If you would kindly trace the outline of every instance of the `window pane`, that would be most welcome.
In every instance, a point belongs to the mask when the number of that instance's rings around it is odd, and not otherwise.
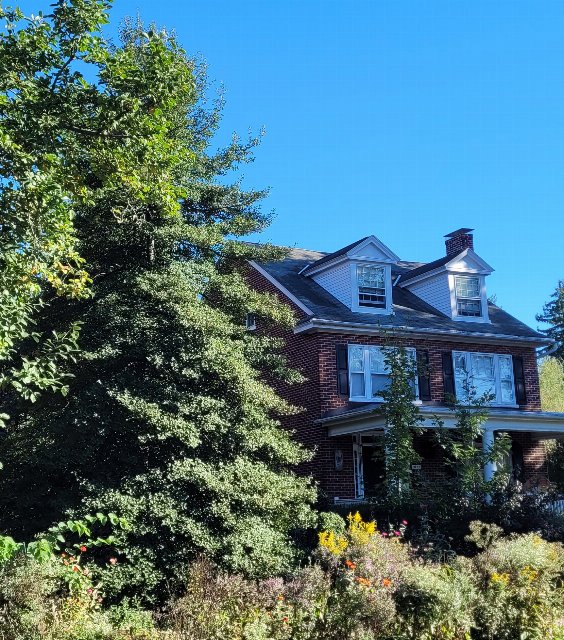
[[[501,380],[507,380],[512,381],[512,360],[511,356],[501,355],[497,357],[499,357],[499,364],[500,376]]]
[[[364,348],[362,347],[354,346],[349,348],[349,366],[351,371],[361,372],[364,371]]]
[[[386,308],[386,303],[385,290],[381,289],[365,287],[361,287],[359,290],[359,306],[363,306],[379,308]]]
[[[387,373],[387,368],[384,359],[384,353],[380,348],[376,347],[369,348],[370,360],[370,371],[374,373]]]
[[[495,379],[494,358],[492,355],[480,354],[471,354],[471,366],[472,370],[470,382],[476,393],[479,396],[486,394],[490,395],[495,394]]]
[[[383,267],[371,266],[357,266],[358,304],[361,306],[376,308],[386,308],[385,271]]]
[[[390,383],[390,379],[388,375],[382,374],[371,374],[372,393],[372,397],[380,396],[382,391],[388,388]]]
[[[457,300],[457,312],[459,316],[474,317],[481,317],[481,302],[478,300]]]
[[[466,362],[466,358],[464,354],[460,354],[456,353],[458,354],[454,354],[454,361],[455,377],[464,380],[467,375]]]
[[[515,404],[515,399],[514,386],[512,380],[501,380],[501,402]]]
[[[494,381],[494,360],[493,356],[481,354],[471,354],[472,366],[472,372],[473,376]]]
[[[385,289],[384,276],[384,268],[372,266],[357,266],[357,282],[359,287],[367,287]]]
[[[480,297],[480,287],[479,278],[475,277],[467,277],[459,276],[455,278],[456,294],[457,298],[476,298]]]
[[[365,397],[365,388],[364,373],[351,373],[351,397]]]

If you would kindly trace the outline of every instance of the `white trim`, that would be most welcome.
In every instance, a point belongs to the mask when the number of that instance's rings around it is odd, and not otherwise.
[[[358,260],[366,262],[370,262],[388,264],[399,262],[400,258],[394,253],[376,237],[372,235],[367,238],[363,241],[356,244],[346,253],[338,256],[317,266],[315,262],[301,269],[307,277],[311,276],[333,268],[343,262],[351,260]],[[374,258],[367,256],[361,256],[356,253],[359,249],[363,249],[370,244],[374,244],[387,258]]]
[[[254,268],[262,275],[282,293],[288,298],[297,306],[308,315],[312,316],[313,312],[302,302],[285,287],[265,270],[261,267],[254,261],[249,261],[249,264]]]
[[[351,264],[350,268],[351,274],[351,287],[352,291],[351,304],[351,311],[355,312],[376,314],[383,315],[390,315],[392,312],[392,295],[391,272],[391,265],[377,261],[351,259]],[[358,301],[359,291],[357,272],[357,266],[376,266],[384,269],[384,275],[386,306],[385,308],[373,308],[359,305]]]
[[[488,418],[483,427],[495,431],[506,431],[529,432],[533,434],[564,434],[564,414],[543,412],[500,410],[491,409],[488,413]],[[363,418],[360,410],[350,423],[332,425],[330,421],[326,420],[329,438],[353,434],[358,434],[368,431],[385,429],[385,416],[380,412],[372,413],[365,411]],[[435,421],[438,416],[443,423],[443,428],[456,428],[456,419],[454,412],[444,407],[425,407],[420,410],[425,422],[421,426],[425,428],[438,428]],[[336,416],[333,420],[339,420]]]
[[[456,273],[466,274],[489,275],[495,270],[489,265],[472,250],[468,248],[456,255],[448,262],[443,265],[432,270],[417,275],[409,279],[409,271],[406,275],[406,279],[398,286],[404,287],[415,284],[415,283],[429,278],[441,273],[452,271],[452,267],[459,261],[468,256],[473,260],[478,263],[479,269],[465,269],[457,268]]]
[[[400,261],[400,258],[375,236],[371,235],[364,240],[363,242],[356,245],[345,254],[352,259],[372,260],[372,258],[362,256],[358,254],[358,251],[363,249],[369,245],[374,245],[388,258],[384,259],[375,259],[378,261],[395,263]]]
[[[303,275],[306,277],[308,277],[319,274],[325,271],[330,270],[342,263],[350,260],[346,254],[341,254],[333,259],[322,264],[317,267],[315,266],[315,262],[307,265],[307,266],[300,270],[299,275]]]
[[[487,299],[485,283],[485,276],[478,274],[471,274],[457,271],[448,274],[448,282],[450,294],[452,320],[459,322],[468,322],[489,323],[488,303]],[[473,277],[479,277],[480,287],[480,299],[482,315],[478,317],[474,316],[459,316],[458,312],[456,290],[456,277]]]
[[[372,381],[371,377],[373,373],[370,367],[370,349],[376,349],[383,353],[385,347],[377,345],[370,345],[348,344],[347,349],[348,376],[349,378],[349,398],[350,402],[360,402],[365,403],[369,402],[380,403],[384,401],[382,396],[374,396],[369,394],[372,390]],[[352,376],[361,372],[353,372],[350,363],[350,353],[353,348],[363,348],[363,371],[365,396],[352,396]],[[418,378],[417,373],[414,377],[415,391],[414,403],[420,403]],[[413,347],[405,347],[405,351],[409,354],[415,365],[416,361],[416,349]],[[389,372],[384,372],[375,375],[385,375],[389,377]]]
[[[398,335],[407,334],[411,337],[422,337],[450,341],[454,338],[458,341],[475,343],[477,338],[486,344],[505,344],[509,343],[520,344],[529,344],[535,346],[554,344],[554,340],[541,337],[523,337],[504,334],[493,334],[485,332],[461,332],[453,330],[443,331],[435,329],[415,328],[407,326],[385,326],[372,324],[330,320],[313,317],[306,322],[301,323],[294,328],[294,334],[320,331],[330,333],[344,333],[354,335]]]
[[[355,492],[355,499],[364,499],[364,476],[362,448],[362,442],[360,433],[353,436],[353,468]]]
[[[472,351],[461,351],[457,350],[452,352],[455,387],[457,397],[463,397],[463,390],[457,387],[457,380],[455,366],[455,357],[459,355],[463,356],[465,360],[465,368],[468,380],[473,376],[472,363],[472,356],[476,355],[489,357],[493,358],[494,379],[495,389],[495,397],[492,401],[489,406],[507,407],[512,408],[518,407],[515,398],[515,386],[513,370],[513,357],[509,354],[502,354]],[[501,402],[501,396],[502,392],[501,387],[500,364],[499,363],[500,357],[508,357],[511,361],[510,373],[511,375],[510,380],[513,391],[513,401],[509,402]]]

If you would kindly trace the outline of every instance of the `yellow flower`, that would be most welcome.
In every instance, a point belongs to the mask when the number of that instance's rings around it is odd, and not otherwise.
[[[333,531],[327,532],[319,532],[319,545],[327,549],[331,553],[335,555],[341,555],[347,547],[348,545],[346,538],[340,536],[336,536]]]
[[[491,580],[490,578],[491,583],[504,584],[502,585],[507,586],[509,582],[509,574],[505,573],[500,574],[496,572],[494,572],[491,576]]]
[[[520,571],[521,575],[525,578],[529,580],[529,582],[533,582],[538,576],[538,571],[535,570],[528,566],[525,567],[525,568]]]
[[[350,514],[347,518],[348,522],[348,534],[351,540],[352,541],[359,544],[366,544],[377,532],[376,521],[364,522],[358,511],[354,515]]]

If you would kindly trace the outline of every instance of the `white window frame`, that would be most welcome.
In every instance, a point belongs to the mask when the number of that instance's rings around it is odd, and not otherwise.
[[[472,370],[472,356],[482,356],[493,357],[494,373],[494,379],[495,389],[491,391],[495,393],[495,397],[490,403],[491,406],[518,407],[515,397],[515,386],[513,368],[513,357],[509,354],[501,354],[480,352],[452,351],[455,388],[457,398],[464,400],[464,389],[459,389],[458,380],[456,374],[456,357],[460,356],[464,357],[466,370],[471,384]],[[502,397],[500,367],[500,358],[509,358],[511,363],[510,368],[511,383],[513,392],[513,401],[509,402],[503,402]]]
[[[391,272],[391,265],[372,261],[355,261],[351,262],[352,303],[351,306],[352,311],[363,313],[380,314],[390,314],[392,310],[392,295]],[[357,273],[357,267],[373,267],[382,269],[384,273],[385,297],[385,307],[379,308],[359,305],[359,287]]]
[[[461,273],[449,274],[449,287],[451,295],[451,310],[453,320],[465,322],[479,322],[477,323],[489,322],[488,305],[485,284],[485,279],[483,275],[469,272],[459,272]],[[457,298],[456,284],[458,278],[475,278],[478,280],[479,292],[479,296],[468,298]],[[458,310],[458,304],[459,300],[474,300],[480,302],[481,316],[469,316],[459,315]]]
[[[349,382],[349,400],[352,402],[382,402],[385,400],[380,396],[372,396],[368,394],[372,392],[372,381],[371,377],[372,373],[370,369],[370,349],[376,349],[382,352],[386,348],[375,345],[367,345],[349,344],[347,357]],[[363,367],[365,396],[352,396],[353,387],[352,380],[352,375],[361,373],[352,371],[351,364],[351,350],[354,348],[363,348]],[[415,375],[414,385],[415,389],[415,393],[414,402],[420,403],[418,380],[418,376]],[[416,364],[416,349],[412,347],[405,347],[406,351]]]

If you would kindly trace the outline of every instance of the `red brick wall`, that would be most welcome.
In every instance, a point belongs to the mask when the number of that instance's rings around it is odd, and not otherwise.
[[[445,239],[446,253],[448,255],[456,255],[468,248],[473,249],[474,247],[473,241],[473,237],[472,233],[464,233],[451,238]]]
[[[540,410],[540,392],[535,350],[530,347],[511,347],[474,343],[447,342],[428,339],[398,337],[392,341],[395,346],[413,347],[427,350],[429,354],[430,379],[432,400],[440,403],[444,402],[442,366],[442,353],[455,350],[472,351],[507,354],[523,357],[525,373],[527,404],[520,408],[527,410]],[[336,344],[386,345],[390,343],[390,338],[370,336],[361,336],[345,334],[320,334],[320,391],[323,411],[344,407],[348,405],[348,399],[339,396],[336,382],[337,378],[336,361]]]
[[[285,352],[291,366],[301,371],[307,379],[305,383],[297,385],[275,384],[278,392],[292,404],[303,409],[297,415],[283,417],[282,425],[295,432],[297,439],[315,453],[312,461],[303,465],[301,471],[312,475],[318,480],[322,494],[332,501],[335,496],[345,499],[355,498],[351,436],[328,439],[327,428],[315,422],[329,411],[349,406],[348,398],[339,395],[337,384],[336,345],[353,343],[371,345],[389,344],[389,338],[356,336],[348,334],[314,333],[310,334],[294,334],[291,330],[276,328],[269,333],[286,340]],[[527,404],[521,408],[525,410],[540,410],[540,392],[535,350],[530,347],[497,346],[488,344],[447,342],[429,339],[413,339],[399,336],[394,345],[426,349],[429,354],[430,376],[432,399],[439,403],[444,402],[442,370],[442,352],[455,350],[492,352],[523,356],[527,396]],[[248,281],[257,290],[275,294],[293,309],[298,320],[305,317],[304,312],[287,298],[272,284],[255,269],[249,268]],[[539,445],[533,441],[523,443],[526,475],[542,474],[544,468],[539,461]],[[426,462],[422,472],[431,475],[442,476],[438,454]],[[335,471],[335,452],[338,448],[343,452],[344,462],[342,471]],[[258,318],[258,331],[262,330]]]

